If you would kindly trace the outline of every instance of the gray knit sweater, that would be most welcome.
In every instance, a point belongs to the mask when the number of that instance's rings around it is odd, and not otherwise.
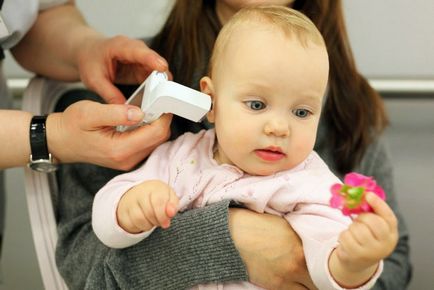
[[[248,276],[244,265],[231,239],[228,227],[228,201],[178,214],[168,230],[157,230],[148,238],[132,247],[124,249],[108,249],[94,235],[91,225],[91,210],[94,195],[100,187],[119,172],[90,165],[76,164],[63,166],[59,175],[60,192],[57,198],[59,240],[56,255],[57,263],[60,271],[70,289],[185,289],[200,283],[247,280]],[[384,272],[374,289],[404,290],[411,277],[411,267],[409,262],[408,233],[396,204],[390,159],[382,140],[370,146],[357,171],[375,178],[388,194],[388,202],[399,217],[399,242],[395,251],[385,262]],[[320,127],[316,150],[333,169],[331,150],[327,146],[325,128]],[[175,137],[189,127],[178,120],[172,129]]]

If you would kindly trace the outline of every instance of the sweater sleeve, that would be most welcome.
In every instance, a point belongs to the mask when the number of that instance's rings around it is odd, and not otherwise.
[[[59,175],[60,192],[58,197],[57,210],[59,238],[56,253],[56,259],[59,270],[69,288],[74,289],[184,289],[193,285],[213,282],[244,281],[248,279],[245,267],[232,241],[228,227],[228,202],[223,202],[204,208],[191,210],[179,214],[173,219],[171,227],[167,230],[156,229],[150,237],[131,247],[124,249],[110,249],[102,244],[93,233],[91,225],[91,211],[94,194],[110,179],[120,173],[111,170],[89,165],[63,165]]]
[[[397,204],[392,165],[387,145],[383,139],[379,139],[369,147],[361,163],[361,166],[356,171],[369,176],[373,176],[376,180],[378,184],[382,186],[387,195],[387,202],[394,212],[398,220],[398,224],[399,238],[398,243],[393,253],[384,260],[384,269],[382,274],[373,288],[376,290],[397,290],[406,289],[410,281],[412,272],[409,255],[409,234],[405,222]]]

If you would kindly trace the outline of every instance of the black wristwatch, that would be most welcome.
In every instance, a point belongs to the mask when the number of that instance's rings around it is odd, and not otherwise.
[[[52,155],[48,152],[47,140],[46,135],[46,122],[47,116],[34,116],[31,121],[29,133],[30,137],[30,143],[31,151],[30,160],[28,166],[32,169],[37,171],[46,173],[55,171],[57,169],[57,165],[54,163],[54,159]]]

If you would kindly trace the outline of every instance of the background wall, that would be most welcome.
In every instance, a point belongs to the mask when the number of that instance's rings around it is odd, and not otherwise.
[[[386,101],[386,107],[390,115],[391,125],[386,134],[394,161],[399,203],[410,230],[414,276],[409,290],[434,289],[434,253],[433,249],[434,235],[434,227],[428,221],[434,220],[434,111],[434,91],[423,94],[409,93],[402,95],[390,94]],[[363,73],[370,78],[381,79],[418,79],[434,81],[434,1],[426,0],[344,0],[345,10],[349,33],[358,66]],[[34,253],[23,189],[23,175],[20,169],[7,170],[8,200],[7,220],[3,256],[0,266],[0,289],[43,289]],[[152,36],[160,27],[173,0],[148,1],[138,0],[119,1],[115,0],[76,0],[91,25],[109,35],[124,34],[135,37]],[[8,56],[6,63],[6,70],[10,78],[25,77],[30,75],[17,68]]]
[[[384,0],[380,1],[370,0],[344,0],[348,31],[357,62],[361,71],[370,78],[414,78],[434,79],[434,1],[426,0]]]

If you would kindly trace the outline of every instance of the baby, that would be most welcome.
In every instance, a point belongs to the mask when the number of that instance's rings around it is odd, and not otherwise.
[[[395,216],[385,202],[371,194],[366,197],[374,212],[361,214],[353,222],[339,211],[329,206],[330,187],[340,181],[313,150],[328,78],[328,54],[321,34],[309,19],[297,11],[279,6],[259,6],[240,10],[222,29],[216,41],[211,60],[209,74],[200,80],[201,91],[210,94],[214,104],[207,118],[216,128],[195,133],[187,133],[175,140],[159,146],[140,169],[116,177],[96,194],[93,209],[93,228],[99,239],[108,246],[118,248],[131,246],[146,238],[157,227],[168,228],[170,220],[177,212],[203,206],[226,199],[232,200],[247,208],[261,213],[266,212],[284,217],[301,238],[309,272],[318,289],[371,288],[382,271],[382,259],[392,252],[397,242],[397,225]],[[255,285],[245,282],[223,284],[217,289],[259,289]],[[218,285],[197,285],[199,289],[216,289]]]

